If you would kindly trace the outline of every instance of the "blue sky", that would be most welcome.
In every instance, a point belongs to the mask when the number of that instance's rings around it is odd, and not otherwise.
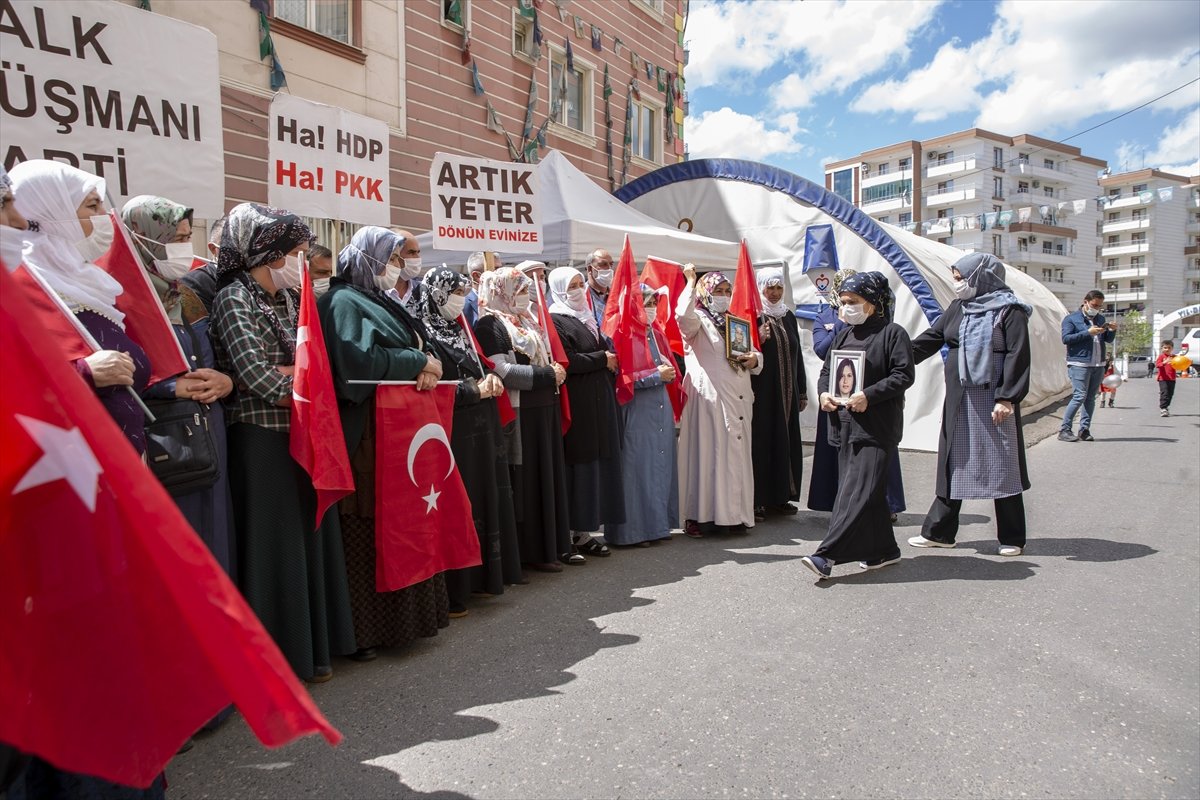
[[[821,183],[824,163],[898,141],[928,138],[977,126],[1008,135],[1024,133],[1062,140],[1200,77],[1200,2],[1190,0],[810,0],[692,0],[686,32],[691,59],[685,73],[689,98],[686,139],[691,157],[737,157],[767,162]],[[1146,108],[1069,141],[1087,155],[1107,160],[1114,172],[1151,166],[1186,175],[1200,174],[1200,81]]]

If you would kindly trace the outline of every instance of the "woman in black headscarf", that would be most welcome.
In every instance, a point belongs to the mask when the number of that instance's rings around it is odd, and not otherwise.
[[[376,648],[399,646],[420,637],[433,636],[449,623],[444,574],[440,573],[404,589],[379,593],[376,586],[375,471],[375,385],[353,384],[348,381],[416,380],[418,389],[431,389],[442,375],[441,362],[430,353],[420,322],[385,292],[394,287],[403,265],[399,252],[404,240],[393,231],[370,225],[359,230],[338,256],[338,272],[318,305],[356,491],[339,501],[338,508],[344,538],[356,645],[355,660],[366,661],[376,657]]]
[[[341,532],[336,514],[327,514],[315,531],[316,497],[309,475],[290,457],[289,436],[299,297],[295,288],[301,281],[298,254],[310,245],[310,230],[295,214],[261,205],[245,203],[232,209],[223,233],[218,259],[218,288],[211,325],[217,368],[235,379],[240,390],[229,410],[229,472],[239,544],[238,571],[243,594],[301,679],[320,682],[332,677],[332,656],[352,653],[355,648]]]
[[[894,298],[886,278],[876,271],[853,275],[841,285],[841,319],[849,326],[838,334],[824,363],[818,385],[821,411],[829,414],[829,442],[838,448],[839,488],[826,537],[813,555],[804,557],[801,561],[821,579],[829,578],[833,564],[859,559],[862,569],[874,569],[898,562],[899,556],[886,497],[887,465],[903,434],[903,394],[915,379],[911,341],[903,328],[891,321]],[[834,354],[839,351],[860,351],[864,353],[863,373],[858,376],[860,388],[842,405],[836,404],[831,385],[835,370]]]
[[[443,266],[428,272],[422,280],[423,292],[417,311],[442,361],[444,380],[462,380],[456,398],[450,446],[469,498],[481,552],[481,566],[449,572],[446,577],[452,615],[466,614],[465,600],[470,592],[489,595],[503,594],[504,585],[524,582],[521,566],[509,470],[496,398],[506,391],[502,382],[480,358],[461,317],[471,285],[468,278]]]
[[[939,442],[936,496],[923,523],[922,534],[907,540],[911,546],[953,548],[958,529],[960,508],[964,499],[994,499],[1000,556],[1020,556],[1026,541],[1026,525],[1022,492],[1030,487],[1026,466],[1019,405],[1028,392],[1030,372],[1028,321],[1032,309],[1015,296],[1004,280],[1005,266],[994,255],[975,253],[960,259],[952,268],[957,298],[930,328],[912,343],[917,363],[949,347],[944,366],[946,389]]]

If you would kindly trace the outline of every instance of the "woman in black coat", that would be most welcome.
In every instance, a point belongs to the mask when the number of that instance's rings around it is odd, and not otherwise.
[[[1004,282],[1005,266],[992,255],[975,253],[963,257],[952,267],[957,298],[931,328],[912,343],[917,363],[949,347],[944,366],[946,389],[939,443],[936,496],[924,521],[921,535],[907,540],[912,547],[954,547],[960,512],[963,499],[994,499],[1000,556],[1020,556],[1027,539],[1022,492],[1029,487],[1019,405],[1028,392],[1031,360],[1028,333],[1029,306],[1020,301]]]
[[[801,562],[821,579],[829,578],[834,564],[858,559],[863,569],[875,569],[900,561],[886,497],[888,463],[903,434],[904,393],[915,379],[911,341],[902,327],[890,321],[894,299],[886,278],[878,271],[856,274],[844,282],[840,293],[841,317],[849,326],[837,336],[824,364],[818,384],[821,411],[829,414],[829,442],[838,447],[839,489],[831,516],[827,535],[813,555],[804,557]],[[862,351],[864,355],[860,387],[843,406],[836,403],[830,390],[835,355],[842,351]]]

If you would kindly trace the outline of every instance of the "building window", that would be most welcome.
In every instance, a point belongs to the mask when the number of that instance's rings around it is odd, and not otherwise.
[[[452,28],[461,29],[470,27],[470,0],[441,0],[442,6],[442,22]]]
[[[911,191],[912,180],[901,180],[864,188],[862,192],[862,204],[906,197]]]
[[[1119,263],[1119,259],[1115,258],[1109,258],[1106,262],[1106,269],[1112,269],[1117,268]]]
[[[1043,159],[1043,166],[1045,169],[1054,170],[1055,166],[1055,162],[1051,159]]]
[[[939,209],[937,212],[937,219],[945,219],[949,218],[952,212],[952,209]]]
[[[1200,293],[1200,281],[1196,280],[1191,281],[1191,288],[1190,293],[1195,294]]]
[[[899,159],[898,164],[898,169],[902,171],[911,169],[912,163],[911,157],[907,157]]]
[[[512,54],[532,62],[533,51],[537,46],[534,40],[532,20],[526,18],[520,15],[515,7],[512,10],[513,22],[512,45]]]
[[[880,175],[890,174],[890,162],[882,162],[877,165],[876,173]]]
[[[660,16],[662,15],[664,8],[664,0],[630,0],[634,5]]]
[[[1003,148],[997,147],[993,147],[993,166],[1001,169],[1004,165],[1004,153]]]
[[[1120,243],[1120,235],[1108,235],[1106,242],[1106,246],[1118,246]]]
[[[1042,280],[1047,282],[1052,280],[1053,274],[1052,269],[1048,268],[1042,268]]]
[[[568,69],[564,52],[552,47],[550,61],[551,110],[558,106],[558,114],[552,119],[557,124],[586,135],[590,136],[592,132],[591,110],[592,70],[590,66],[577,57],[574,58],[572,68]],[[640,153],[635,135],[635,153]]]
[[[1146,236],[1145,232],[1134,232],[1131,236],[1131,242],[1135,244],[1144,244],[1146,240]]]
[[[890,216],[884,215],[886,216],[882,216],[877,220],[882,223],[886,223],[890,224],[891,220],[890,221]]]
[[[1140,184],[1134,185],[1131,189],[1132,194],[1137,194],[1147,189],[1147,184]]]
[[[1055,190],[1050,187],[1043,187],[1043,192],[1045,196],[1052,197],[1055,195]]]
[[[1029,183],[1026,181],[1018,181],[1017,194],[1025,194],[1029,193]]]
[[[1141,291],[1145,288],[1144,284],[1144,280],[1140,279],[1136,279],[1130,281],[1130,291]]]
[[[634,156],[656,163],[660,161],[659,152],[659,145],[661,141],[660,122],[660,109],[644,103],[634,101],[631,128],[631,139]]]
[[[1108,212],[1106,220],[1108,222],[1120,222],[1120,212]]]
[[[898,224],[901,226],[905,226],[911,224],[912,220],[912,212],[905,212],[898,215]]]
[[[1028,252],[1028,238],[1018,238],[1018,250],[1021,252]]]
[[[937,193],[949,192],[954,190],[954,180],[947,180],[949,181],[939,182],[937,186]]]
[[[1142,208],[1137,209],[1133,209],[1131,212],[1131,218],[1134,220],[1141,220],[1147,218],[1147,210]]]
[[[350,40],[351,22],[351,0],[274,0],[272,15],[276,18],[345,44],[353,44]]]
[[[832,186],[834,193],[853,203],[853,172],[850,168],[837,171],[833,175],[833,179]]]
[[[1132,256],[1130,260],[1130,266],[1136,268],[1144,267],[1145,257],[1140,255],[1138,256]]]
[[[1002,257],[1002,236],[993,234],[992,237],[992,254],[998,257]]]
[[[994,187],[993,188],[993,197],[997,199],[1003,199],[1003,178],[998,176],[993,178]]]

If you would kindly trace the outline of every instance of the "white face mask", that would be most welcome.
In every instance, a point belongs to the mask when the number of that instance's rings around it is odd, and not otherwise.
[[[24,231],[7,226],[0,225],[0,259],[8,270],[12,271],[23,262],[23,253]]]
[[[861,324],[867,320],[868,316],[866,312],[864,304],[842,304],[839,315],[843,321],[852,326]]]
[[[1082,308],[1083,312],[1086,317],[1090,319],[1095,317],[1099,314],[1099,310],[1085,304]]]
[[[405,258],[403,268],[400,277],[407,281],[412,280],[420,276],[422,263],[420,257],[414,258]]]
[[[302,279],[299,256],[288,255],[285,259],[283,267],[276,269],[272,268],[270,274],[277,290],[293,288],[300,286]]]
[[[957,280],[953,282],[953,287],[956,295],[959,300],[966,301],[972,299],[976,296],[977,289],[969,284],[967,280]]]
[[[466,301],[466,297],[458,295],[450,295],[445,304],[439,307],[439,311],[443,318],[452,321],[457,319],[462,314]]]
[[[93,227],[92,233],[84,239],[75,243],[77,249],[86,261],[94,261],[107,253],[114,239],[114,229],[112,220],[108,215],[90,216],[90,221]]]
[[[388,264],[383,274],[374,276],[376,286],[382,291],[386,292],[394,288],[402,273],[402,268]]]
[[[587,309],[587,301],[586,290],[581,287],[575,289],[571,289],[566,292],[566,305],[576,311],[583,311]]]
[[[531,297],[527,294],[517,296],[514,300],[513,307],[515,313],[522,314],[527,313],[531,306]]]
[[[613,279],[613,270],[611,269],[594,271],[594,281],[600,286],[606,289],[610,287]]]
[[[190,271],[194,259],[191,245],[187,243],[167,243],[165,247],[167,258],[163,260],[155,260],[154,264],[159,276],[170,283],[178,280]]]
[[[715,314],[723,314],[728,311],[731,301],[731,297],[714,296],[709,299],[708,309]]]
[[[330,278],[319,278],[312,281],[312,286],[314,297],[318,298],[328,292],[330,285]]]
[[[657,306],[647,306],[649,307],[644,307],[647,323],[652,324],[655,322],[657,313]]]

